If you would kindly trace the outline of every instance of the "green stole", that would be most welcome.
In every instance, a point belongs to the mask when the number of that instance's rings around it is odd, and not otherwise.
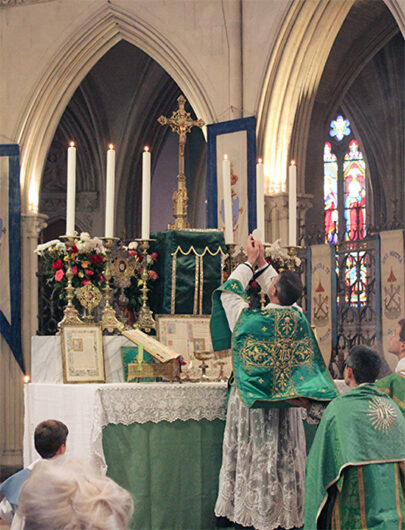
[[[401,410],[405,417],[405,374],[401,373],[394,373],[381,379],[376,382],[376,385],[379,390],[388,394],[396,403]]]
[[[240,397],[244,405],[249,408],[267,408],[290,407],[286,400],[299,397],[304,397],[319,401],[329,401],[337,396],[337,390],[324,362],[314,335],[303,312],[292,306],[278,306],[261,310],[249,308],[243,310],[236,324],[232,336],[220,298],[221,292],[226,291],[241,296],[246,302],[246,294],[239,281],[230,279],[214,293],[212,314],[210,323],[212,342],[215,350],[222,350],[232,346],[232,358],[235,383]]]
[[[358,387],[340,396],[327,406],[316,434],[307,460],[306,475],[305,530],[312,530],[318,528],[398,528],[401,517],[405,516],[404,500],[399,469],[405,462],[405,421],[397,405],[385,394],[378,391],[374,384],[367,384]]]

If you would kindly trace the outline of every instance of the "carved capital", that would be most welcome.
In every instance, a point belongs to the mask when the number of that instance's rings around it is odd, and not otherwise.
[[[38,239],[39,234],[47,225],[48,215],[42,214],[28,213],[30,214],[22,214],[22,222],[23,232],[26,237],[31,238]]]

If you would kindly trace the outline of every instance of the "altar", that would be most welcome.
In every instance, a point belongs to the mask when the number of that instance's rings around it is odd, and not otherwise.
[[[227,388],[225,383],[143,383],[131,384],[113,383],[88,385],[32,383],[25,385],[24,465],[28,465],[38,457],[33,444],[34,427],[44,419],[57,418],[68,426],[67,452],[91,462],[133,494],[135,507],[131,528],[184,528],[214,528],[214,506],[217,492],[226,406]]]

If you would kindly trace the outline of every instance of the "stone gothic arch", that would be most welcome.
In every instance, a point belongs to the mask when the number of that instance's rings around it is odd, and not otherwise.
[[[166,38],[139,18],[135,18],[119,7],[108,4],[98,10],[75,30],[73,39],[69,39],[47,67],[32,95],[29,102],[22,115],[17,130],[18,141],[22,148],[21,168],[22,198],[23,210],[27,209],[31,197],[38,199],[40,183],[46,155],[58,124],[64,111],[76,89],[88,72],[106,52],[121,40],[126,40],[141,49],[161,65],[179,86],[195,111],[207,123],[214,121],[214,111],[208,97],[198,82],[198,78],[191,66],[181,54]]]
[[[339,2],[318,0],[292,3],[286,15],[274,48],[270,52],[264,81],[261,89],[258,107],[258,152],[264,155],[266,181],[285,188],[288,159],[298,159],[298,192],[305,192],[305,173],[309,128],[314,101],[327,60],[337,35],[349,12],[356,0],[343,0]],[[403,35],[405,35],[405,13],[396,0],[383,0],[395,19]],[[380,35],[381,44],[384,40],[384,35]]]

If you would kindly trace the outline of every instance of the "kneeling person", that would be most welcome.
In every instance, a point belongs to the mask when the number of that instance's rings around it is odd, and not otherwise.
[[[366,346],[356,346],[349,353],[344,371],[345,381],[351,390],[339,396],[328,405],[323,415],[307,460],[305,512],[305,529],[349,528],[354,530],[365,528],[401,528],[401,521],[405,521],[404,482],[403,470],[405,463],[405,420],[396,404],[385,394],[379,391],[374,383],[379,372],[381,361],[379,354]]]

